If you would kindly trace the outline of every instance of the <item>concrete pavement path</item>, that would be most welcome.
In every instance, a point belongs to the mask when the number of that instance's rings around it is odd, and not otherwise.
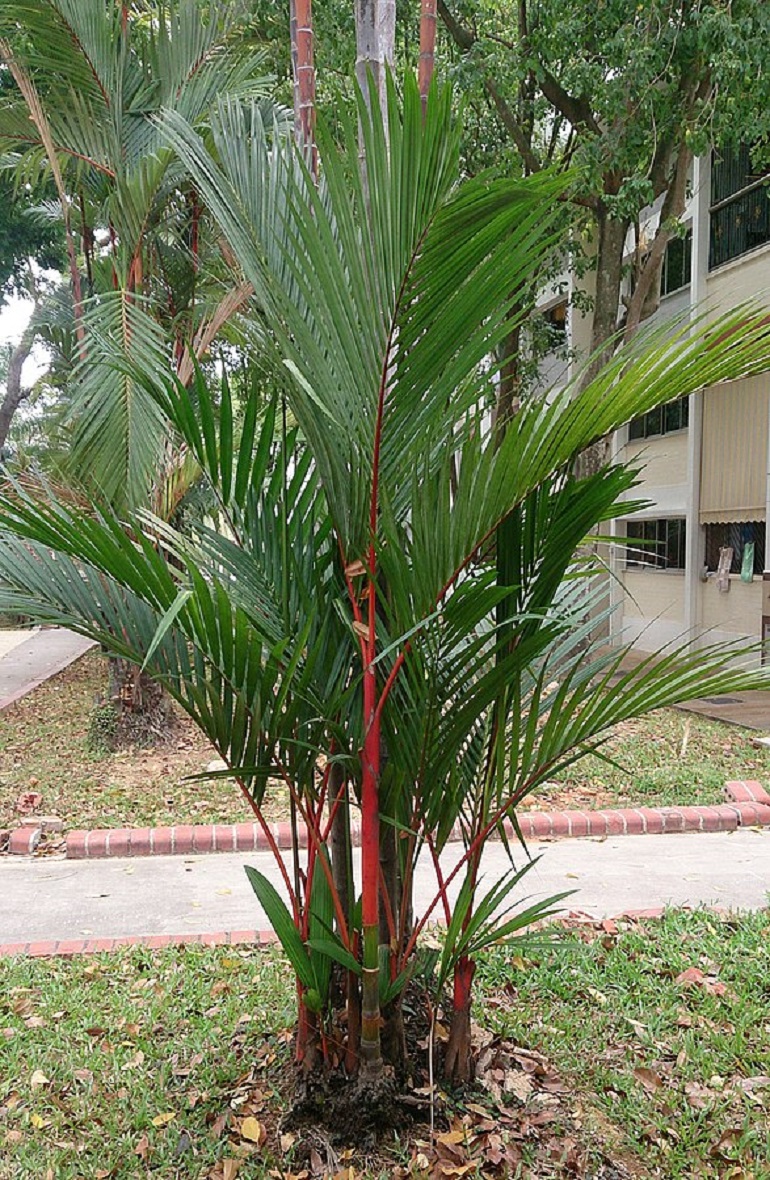
[[[282,888],[271,854],[252,853],[188,857],[70,861],[58,858],[8,858],[0,861],[0,943],[162,935],[207,934],[269,927],[242,870],[247,863],[259,868]],[[770,830],[745,829],[730,833],[628,836],[603,839],[568,840],[531,846],[532,855],[543,854],[521,892],[539,898],[570,889],[578,890],[564,905],[600,917],[666,905],[719,905],[734,909],[759,909],[767,905],[770,888]],[[433,870],[427,861],[420,865],[415,884],[416,911],[422,914],[434,892]],[[483,865],[487,884],[506,870],[507,862],[502,845],[489,844]],[[460,845],[450,845],[442,862],[448,872],[461,854]]]
[[[4,644],[0,649],[0,711],[62,670],[94,645],[92,641],[63,628],[44,628],[25,634],[22,641],[18,641],[19,632],[6,633],[15,636],[15,642]]]
[[[13,648],[28,640],[33,632],[29,630],[16,630],[0,629],[0,660],[13,650]]]

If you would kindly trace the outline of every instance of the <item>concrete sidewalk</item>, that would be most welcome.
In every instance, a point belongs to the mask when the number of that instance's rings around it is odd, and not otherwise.
[[[93,646],[94,642],[63,628],[47,628],[29,632],[0,632],[0,711],[10,705],[68,666]]]
[[[0,944],[162,935],[209,934],[268,928],[268,924],[242,870],[247,863],[259,868],[282,890],[281,880],[271,854],[255,853],[192,857],[158,857],[142,860],[68,861],[58,858],[0,860]],[[578,890],[564,905],[601,918],[666,905],[717,905],[735,909],[758,909],[767,906],[770,887],[770,831],[746,829],[730,833],[623,837],[560,842],[531,846],[532,855],[544,854],[527,879],[520,893],[540,898],[569,889]],[[435,891],[433,871],[427,860],[421,864],[415,881],[416,913],[423,913]],[[504,849],[499,843],[489,845],[483,862],[487,885],[508,868]],[[442,861],[447,873],[461,855],[461,846],[451,845]]]
[[[0,629],[0,661],[13,650],[13,649],[22,643],[26,642],[35,632],[31,630],[16,630]]]

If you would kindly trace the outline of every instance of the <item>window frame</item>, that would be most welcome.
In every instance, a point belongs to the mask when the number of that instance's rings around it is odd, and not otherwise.
[[[628,441],[633,442],[683,432],[689,428],[689,397],[683,397],[650,411],[631,420],[628,425]],[[656,422],[660,422],[660,428],[656,428]],[[678,424],[672,424],[678,420]]]
[[[655,518],[640,518],[626,521],[625,569],[657,573],[684,573],[686,566],[686,516],[672,516]],[[635,550],[628,542],[635,540],[644,542],[643,546]],[[669,564],[672,550],[675,564]],[[633,552],[638,556],[632,557]]]
[[[729,571],[732,576],[739,576],[741,572],[745,545],[749,543],[754,543],[754,565],[752,578],[762,577],[765,565],[765,522],[760,520],[740,522],[726,522],[708,523],[703,526],[705,530],[704,560],[707,571],[714,574],[717,570],[719,549],[729,547],[733,549],[733,560]],[[747,534],[750,529],[753,534],[752,538],[747,535],[736,536],[736,531]],[[723,536],[718,535],[717,530],[721,531]]]
[[[692,280],[692,226],[690,225],[683,236],[677,235],[670,240],[666,248],[661,269],[660,286],[660,293],[661,299],[676,293],[689,286]],[[672,264],[671,256],[673,247],[675,248],[680,245],[684,248],[681,259],[682,279],[676,286],[668,286],[668,279]]]

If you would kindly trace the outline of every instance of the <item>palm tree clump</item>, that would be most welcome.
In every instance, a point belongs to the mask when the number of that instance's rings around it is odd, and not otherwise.
[[[584,540],[592,529],[628,512],[635,473],[617,464],[579,478],[575,460],[588,445],[642,412],[708,385],[768,367],[770,348],[762,313],[743,308],[727,321],[682,329],[623,350],[593,379],[525,404],[503,430],[489,426],[497,376],[491,361],[522,290],[533,286],[562,229],[561,177],[459,179],[459,133],[449,89],[433,84],[424,109],[416,81],[407,76],[401,101],[388,85],[387,140],[379,102],[364,102],[339,142],[318,130],[318,182],[304,155],[248,102],[223,99],[204,139],[178,110],[163,116],[163,131],[251,288],[260,370],[274,395],[264,416],[258,390],[238,404],[226,382],[197,371],[189,388],[161,366],[139,365],[137,377],[201,468],[217,501],[217,523],[186,536],[147,512],[120,518],[104,509],[76,510],[42,488],[11,487],[0,496],[0,607],[73,627],[154,676],[207,733],[250,803],[276,856],[281,888],[254,868],[248,875],[298,977],[297,1066],[306,1081],[336,1069],[355,1081],[355,1093],[378,1094],[406,1078],[404,993],[419,984],[434,1013],[442,1003],[450,1035],[439,1064],[450,1083],[471,1076],[471,987],[479,952],[549,913],[558,898],[523,903],[517,889],[529,864],[511,841],[509,872],[486,882],[482,855],[490,837],[509,834],[518,804],[543,781],[599,743],[609,726],[663,704],[765,682],[764,676],[719,648],[672,652],[628,670],[596,639],[599,568]],[[296,838],[293,861],[284,865],[262,809],[276,779],[288,789]],[[413,886],[418,863],[433,868],[433,897],[416,911]],[[434,920],[446,926],[438,950],[422,937]]]

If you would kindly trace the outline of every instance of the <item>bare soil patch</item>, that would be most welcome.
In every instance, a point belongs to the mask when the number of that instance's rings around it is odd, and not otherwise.
[[[104,693],[106,684],[106,660],[93,650],[47,683],[0,714],[0,828],[15,825],[23,813],[18,802],[26,793],[41,796],[33,812],[61,817],[65,829],[133,827],[186,823],[246,822],[252,815],[233,781],[220,779],[189,781],[190,776],[201,774],[217,754],[193,723],[174,705],[173,722],[166,739],[149,749],[133,748],[109,754],[94,753],[88,746],[89,721],[94,706]]]

